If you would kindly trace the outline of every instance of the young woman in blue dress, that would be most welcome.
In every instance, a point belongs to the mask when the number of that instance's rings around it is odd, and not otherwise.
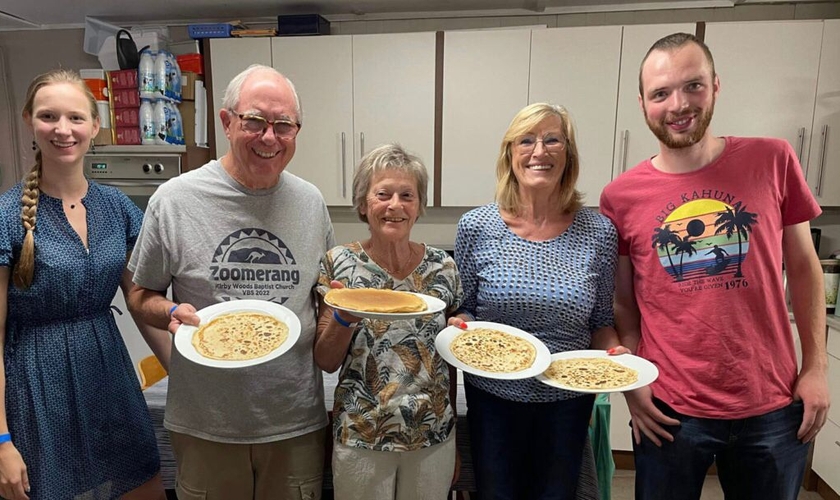
[[[34,137],[35,164],[24,180],[0,196],[0,345],[4,349],[0,362],[0,497],[13,500],[74,498],[162,500],[165,496],[159,474],[159,458],[152,424],[122,337],[111,314],[110,304],[119,285],[126,291],[132,280],[124,265],[142,224],[142,213],[123,193],[85,179],[82,161],[101,123],[94,98],[77,72],[55,69],[37,77],[29,86],[22,117]],[[138,324],[156,352],[167,352],[169,338]]]

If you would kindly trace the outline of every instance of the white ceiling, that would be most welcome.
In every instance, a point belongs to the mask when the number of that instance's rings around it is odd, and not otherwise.
[[[226,21],[237,19],[246,21],[269,20],[280,14],[318,13],[333,21],[411,17],[431,17],[481,15],[524,15],[537,13],[554,14],[607,11],[718,7],[730,7],[737,4],[818,2],[831,0],[179,0],[4,0],[0,5],[0,30],[28,29],[83,26],[85,16],[95,17],[113,24],[124,25],[164,22],[168,24],[208,21]]]

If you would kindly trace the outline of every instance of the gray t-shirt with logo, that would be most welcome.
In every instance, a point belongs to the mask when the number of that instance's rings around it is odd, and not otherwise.
[[[263,190],[249,190],[230,177],[217,160],[164,183],[150,199],[142,229],[129,264],[135,283],[145,288],[162,291],[172,286],[174,301],[193,304],[197,309],[229,300],[256,299],[277,302],[292,310],[301,320],[300,339],[290,351],[266,363],[244,368],[210,368],[185,359],[173,346],[164,426],[170,430],[221,443],[260,443],[292,438],[327,426],[321,373],[314,363],[312,352],[316,326],[316,296],[313,290],[319,276],[319,258],[334,245],[333,229],[324,200],[317,187],[285,171],[276,186]]]

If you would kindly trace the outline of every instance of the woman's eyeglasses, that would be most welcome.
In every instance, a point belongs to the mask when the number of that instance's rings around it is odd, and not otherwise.
[[[547,135],[540,139],[532,135],[526,135],[518,138],[513,143],[515,148],[518,153],[529,154],[535,150],[537,143],[542,142],[544,149],[549,152],[560,152],[564,150],[566,146],[565,138],[551,135]]]

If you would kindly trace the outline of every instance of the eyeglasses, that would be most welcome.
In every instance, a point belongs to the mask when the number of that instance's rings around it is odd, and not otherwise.
[[[276,120],[268,120],[261,116],[250,114],[242,114],[230,109],[230,111],[240,119],[242,131],[249,134],[260,135],[264,134],[268,127],[272,126],[276,137],[286,139],[291,139],[296,136],[301,126],[300,124],[283,118]]]
[[[553,153],[563,151],[566,146],[566,142],[564,138],[549,135],[545,136],[541,139],[537,139],[534,135],[525,135],[516,139],[513,144],[517,152],[524,154],[529,154],[534,151],[538,142],[542,142],[545,150]]]

